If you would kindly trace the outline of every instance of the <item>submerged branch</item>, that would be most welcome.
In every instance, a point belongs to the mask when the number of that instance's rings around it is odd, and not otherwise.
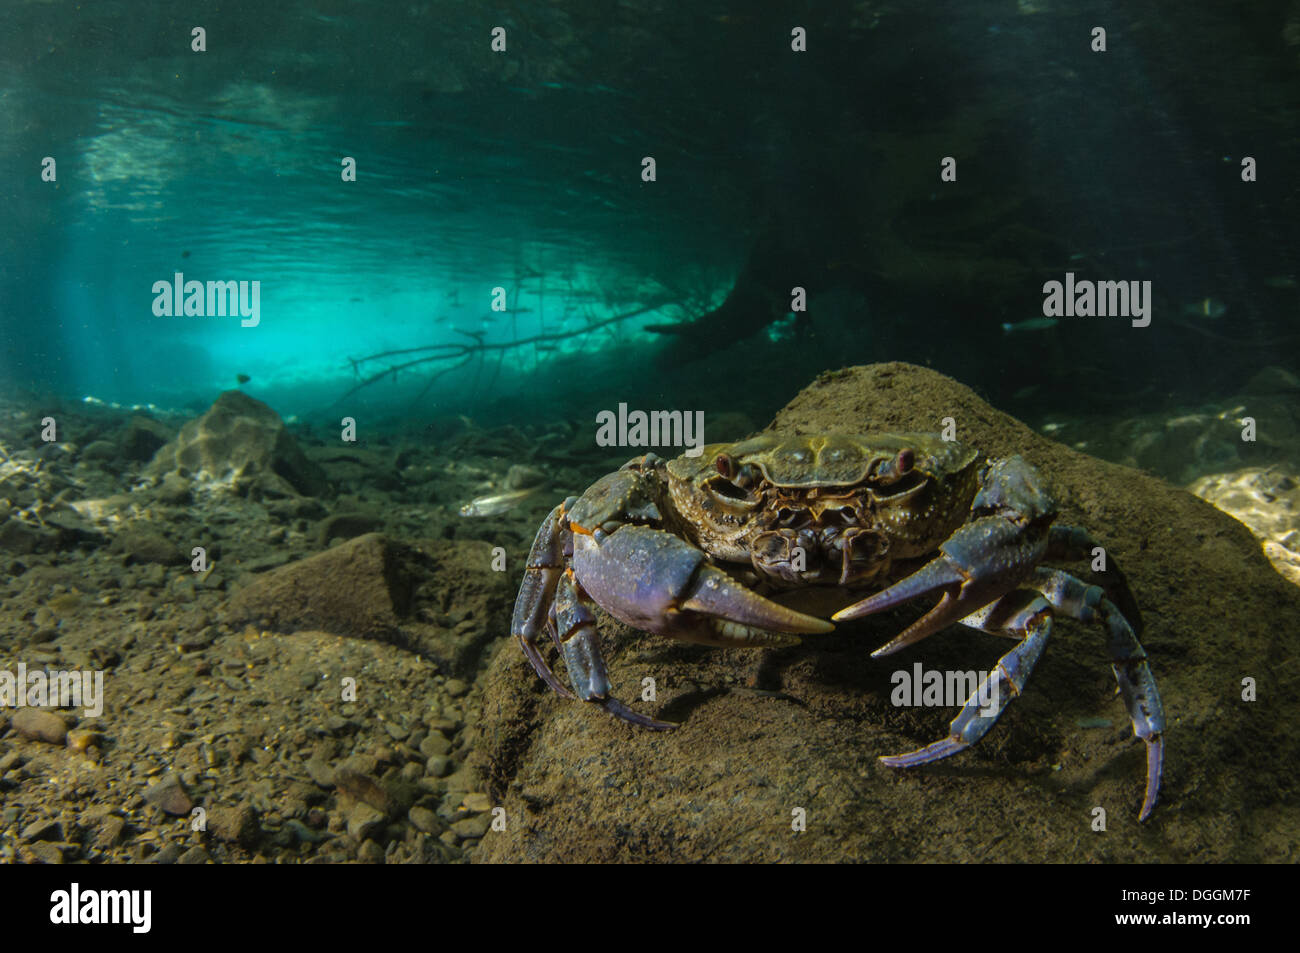
[[[554,342],[578,337],[661,308],[670,302],[659,302],[601,320],[572,331],[547,332],[505,342],[484,342],[482,332],[458,331],[472,339],[472,343],[455,342],[387,350],[358,358],[347,358],[354,373],[360,376],[366,363],[407,355],[420,354],[417,358],[388,366],[365,377],[339,398],[340,402],[364,388],[391,376],[395,379],[399,371],[439,361],[451,361],[455,363],[437,370],[431,377],[416,400],[423,396],[438,378],[464,365],[475,357],[496,351],[500,360],[506,351],[545,342]]]

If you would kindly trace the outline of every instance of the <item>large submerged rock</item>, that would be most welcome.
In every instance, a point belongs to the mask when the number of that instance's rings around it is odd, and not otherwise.
[[[330,487],[321,468],[306,457],[277,413],[268,405],[237,390],[223,392],[204,415],[185,424],[177,438],[159,449],[144,474],[160,479],[172,472],[199,482],[229,487],[241,492],[252,490],[264,496],[323,495]]]
[[[956,709],[894,707],[891,676],[897,669],[988,670],[1011,644],[956,625],[897,655],[874,661],[869,655],[928,607],[929,599],[779,651],[744,652],[674,644],[601,619],[611,677],[619,695],[639,709],[682,723],[673,733],[634,729],[587,705],[558,698],[542,685],[513,643],[499,650],[486,679],[480,765],[506,818],[506,831],[487,834],[474,858],[483,861],[914,861],[1201,862],[1294,860],[1297,840],[1295,795],[1300,746],[1293,728],[1300,695],[1294,657],[1300,622],[1300,593],[1275,574],[1246,528],[1189,493],[1131,469],[1102,462],[1045,439],[939,373],[908,365],[884,364],[827,373],[797,396],[770,426],[783,432],[937,430],[952,416],[959,438],[993,455],[1019,453],[1044,470],[1062,500],[1061,522],[1087,525],[1124,569],[1145,617],[1142,637],[1168,713],[1166,772],[1160,802],[1149,821],[1137,823],[1146,761],[1115,692],[1103,634],[1092,626],[1062,620],[1024,693],[978,746],[938,764],[900,772],[876,760],[943,738]],[[657,681],[657,703],[638,701],[646,676]],[[1243,701],[1243,679],[1254,679],[1258,700]],[[1106,831],[1095,830],[1095,809],[1104,808]]]
[[[248,622],[280,632],[311,630],[391,642],[437,662],[444,672],[472,678],[488,645],[508,632],[510,591],[501,573],[490,571],[492,548],[482,541],[436,541],[424,549],[371,532],[319,553],[255,577],[233,595],[222,611],[225,622]]]

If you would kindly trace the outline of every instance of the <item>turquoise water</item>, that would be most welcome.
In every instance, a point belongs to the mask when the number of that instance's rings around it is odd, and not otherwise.
[[[1136,379],[1177,394],[1212,385],[1229,390],[1294,339],[1297,197],[1281,169],[1295,145],[1296,22],[1285,4],[1253,4],[1248,16],[1210,4],[1074,5],[1023,2],[931,4],[920,14],[877,3],[831,4],[795,18],[809,33],[807,52],[791,51],[791,17],[777,4],[694,4],[686,16],[655,3],[522,5],[497,12],[455,2],[382,9],[350,4],[184,4],[161,16],[150,4],[9,2],[0,54],[0,150],[4,157],[0,335],[4,376],[21,385],[110,402],[196,408],[246,374],[247,389],[289,415],[322,412],[371,375],[426,357],[349,397],[353,406],[508,416],[529,407],[606,407],[635,389],[707,403],[740,399],[771,410],[821,368],[895,357],[932,365],[999,396],[1035,385],[1071,404],[1141,394]],[[1101,324],[1035,328],[1043,284],[1070,269],[1097,280],[1150,280],[1164,320],[1140,337]],[[155,315],[153,285],[180,273],[188,280],[260,282],[260,320],[254,328],[227,317]],[[647,327],[702,320],[745,282],[757,285],[739,325],[685,347]],[[806,324],[790,311],[789,290],[798,283],[812,299]],[[1259,181],[1244,186],[1238,168],[1247,153],[1259,163]],[[1108,51],[1090,50],[1093,21],[1108,26]],[[357,364],[352,359],[427,346],[439,348]],[[940,180],[940,159],[957,158],[957,182]],[[206,53],[189,49],[194,25],[206,28]],[[41,178],[44,157],[57,161],[57,182]],[[342,180],[345,157],[356,159],[356,181]],[[1090,382],[1062,395],[1066,373]],[[506,50],[491,49],[495,26],[505,29]],[[657,162],[655,181],[642,177],[645,156]],[[1019,366],[1014,388],[1001,367]]]

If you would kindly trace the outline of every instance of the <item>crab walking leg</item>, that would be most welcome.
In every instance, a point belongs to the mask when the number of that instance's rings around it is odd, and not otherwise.
[[[1057,608],[1082,621],[1099,623],[1105,628],[1113,672],[1136,736],[1145,742],[1147,754],[1147,778],[1144,799],[1138,820],[1146,820],[1157,802],[1163,772],[1165,720],[1161,698],[1147,662],[1147,656],[1126,618],[1097,586],[1089,586],[1066,572],[1039,568],[1032,584]]]
[[[985,607],[962,621],[975,628],[1002,628],[1022,635],[1018,644],[1001,658],[995,668],[965,702],[961,712],[950,724],[950,735],[921,749],[900,755],[880,757],[881,762],[891,767],[911,767],[933,762],[960,752],[980,740],[993,726],[1014,697],[1020,693],[1041,656],[1051,632],[1052,622],[1050,607],[1045,599],[1036,597],[999,626],[995,620],[1000,616],[1000,603]]]
[[[579,699],[598,704],[611,714],[623,720],[656,730],[665,730],[679,727],[673,723],[659,721],[631,710],[609,694],[611,687],[600,647],[593,602],[574,578],[572,571],[568,569],[561,577],[557,586],[555,600],[555,616],[556,630],[570,678]]]
[[[988,732],[1010,700],[1004,688],[1018,695],[1042,652],[1051,629],[1052,608],[1082,622],[1099,622],[1107,629],[1112,666],[1137,737],[1143,738],[1147,748],[1147,780],[1139,821],[1147,819],[1156,803],[1162,776],[1164,715],[1160,696],[1146,662],[1146,655],[1125,618],[1097,586],[1090,586],[1063,571],[1039,568],[1027,583],[1041,594],[1003,622],[1010,596],[962,620],[965,625],[1000,634],[1026,632],[1022,640],[997,666],[950,725],[951,736],[912,753],[880,759],[891,767],[910,767],[935,761],[964,750]],[[996,696],[990,696],[993,680],[998,682]],[[987,702],[993,697],[992,712]]]
[[[1141,631],[1142,625],[1140,608],[1126,577],[1113,557],[1086,529],[1077,526],[1055,525],[1050,528],[1048,539],[1048,550],[1045,560],[1089,562],[1093,560],[1097,549],[1105,551],[1105,567],[1102,571],[1106,596],[1114,603],[1136,633]]]
[[[539,528],[526,565],[524,577],[517,597],[512,620],[512,631],[537,674],[557,693],[566,698],[573,698],[572,694],[558,679],[542,657],[537,647],[538,629],[551,617],[550,628],[554,636],[553,601],[557,585],[564,568],[564,551],[568,532],[563,526],[563,518],[567,508],[577,500],[572,497],[553,509]]]

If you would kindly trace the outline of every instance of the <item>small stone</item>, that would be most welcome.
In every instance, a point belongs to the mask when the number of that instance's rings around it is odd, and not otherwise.
[[[205,864],[212,859],[206,850],[202,845],[197,845],[184,852],[176,861],[180,864]]]
[[[121,837],[125,826],[124,819],[115,815],[108,814],[100,821],[94,842],[95,846],[101,849],[107,849],[116,845]]]
[[[436,814],[431,810],[418,806],[413,806],[408,813],[408,817],[414,827],[425,833],[434,833],[439,827]]]
[[[11,769],[22,765],[25,759],[21,753],[17,751],[9,751],[8,753],[0,757],[0,775],[2,775]]]
[[[17,733],[29,739],[43,741],[51,744],[64,745],[68,730],[66,722],[62,718],[50,711],[33,708],[21,708],[12,717],[12,727]]]
[[[236,806],[215,806],[208,813],[208,829],[221,841],[246,847],[254,846],[262,833],[254,810],[247,803]]]
[[[169,473],[163,479],[156,491],[158,499],[162,502],[172,504],[183,504],[189,502],[191,495],[191,486],[190,481],[176,473]]]
[[[546,481],[547,477],[545,472],[535,467],[522,464],[515,464],[510,467],[506,477],[506,488],[512,490],[518,490],[538,486]]]
[[[449,774],[452,764],[449,758],[444,755],[434,755],[429,757],[426,763],[425,770],[427,775],[432,777],[439,778],[445,777]]]
[[[97,440],[88,444],[81,450],[80,457],[87,461],[102,462],[112,460],[117,454],[117,448],[113,443],[103,440]]]
[[[444,688],[448,695],[454,698],[460,697],[467,693],[468,689],[468,685],[463,681],[456,678],[452,678],[445,683]]]
[[[479,788],[482,782],[478,775],[467,766],[464,766],[446,779],[447,790],[468,793]]]
[[[445,736],[437,732],[431,732],[420,744],[420,753],[427,758],[436,755],[446,755],[450,749],[451,743]]]
[[[386,816],[380,811],[363,801],[357,801],[349,813],[347,823],[348,833],[356,840],[364,840],[379,832],[385,826]]]
[[[492,802],[490,798],[486,793],[478,792],[474,792],[464,796],[462,803],[462,807],[468,811],[478,813],[489,811],[492,806]]]
[[[181,855],[181,850],[179,846],[173,843],[169,843],[151,858],[151,862],[157,864],[172,864],[176,863]]]
[[[463,818],[451,824],[450,830],[459,837],[463,839],[475,839],[483,837],[487,832],[490,826],[492,818],[487,814],[480,814],[473,817]]]
[[[177,637],[177,645],[184,652],[190,652],[199,651],[210,646],[217,635],[216,626],[207,626],[196,632],[179,633]]]
[[[84,753],[91,748],[102,748],[102,736],[99,732],[83,729],[74,729],[67,732],[66,741],[67,746],[70,750],[80,753]]]
[[[317,539],[320,546],[325,547],[334,539],[348,540],[372,532],[383,529],[383,520],[370,514],[346,513],[327,517],[317,528]]]
[[[335,769],[322,758],[314,757],[305,762],[305,767],[313,782],[323,788],[333,788],[335,781]]]
[[[26,827],[20,834],[20,839],[27,841],[63,841],[61,825],[56,819],[46,819],[34,822]]]
[[[361,845],[358,850],[358,860],[364,863],[371,864],[383,864],[385,859],[384,850],[375,841],[367,839]]]
[[[63,854],[59,847],[50,842],[38,842],[33,844],[28,848],[36,861],[45,864],[60,864],[64,862]]]
[[[367,774],[350,768],[341,767],[335,770],[335,785],[342,792],[356,800],[368,803],[382,814],[386,814],[392,806],[390,797],[383,787]]]
[[[115,538],[111,547],[113,552],[124,554],[128,562],[163,565],[175,565],[189,560],[176,545],[158,533],[145,530],[126,530]]]
[[[168,814],[176,816],[187,815],[193,807],[193,802],[182,785],[180,777],[174,772],[170,772],[157,783],[145,789],[143,796],[146,801]]]

